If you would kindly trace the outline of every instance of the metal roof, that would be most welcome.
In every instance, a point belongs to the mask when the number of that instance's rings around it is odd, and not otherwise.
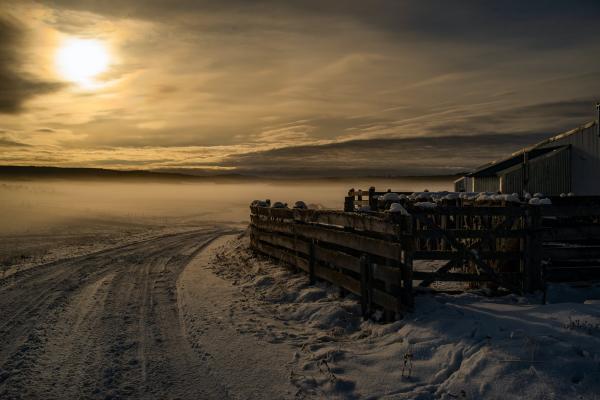
[[[530,161],[536,158],[551,152],[569,146],[554,146],[556,147],[537,148],[529,149],[531,150],[524,149],[517,153],[515,153],[506,159],[495,161],[480,167],[474,171],[465,176],[471,177],[494,176],[499,172],[505,170],[522,163],[524,158],[524,154],[527,153]]]
[[[493,161],[487,164],[481,166],[465,176],[469,177],[494,176],[498,172],[512,167],[522,162],[523,160],[524,153],[528,153],[529,159],[530,160],[565,146],[546,147],[542,147],[556,141],[580,132],[597,124],[593,121],[577,128],[561,133],[528,147],[524,148],[513,153],[509,157],[502,159]]]
[[[594,121],[584,125],[568,131],[556,135],[552,137],[538,143],[529,148],[537,148],[553,142],[575,134],[592,127],[596,125],[596,121]]]

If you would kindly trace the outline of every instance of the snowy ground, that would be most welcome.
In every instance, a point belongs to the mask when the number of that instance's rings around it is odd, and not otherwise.
[[[198,228],[191,231],[165,235],[114,247],[90,254],[58,260],[19,271],[0,280],[0,399],[142,398],[222,398],[220,386],[208,379],[205,364],[194,353],[180,324],[175,281],[191,259],[209,243],[227,229]]]
[[[193,221],[172,218],[167,221],[149,219],[135,223],[112,217],[83,217],[79,216],[66,219],[59,223],[50,225],[43,229],[38,229],[36,233],[22,232],[0,233],[0,278],[43,264],[74,257],[78,257],[118,246],[137,243],[166,235],[197,230],[199,226],[206,228],[216,228],[220,224],[214,223]]]
[[[540,305],[540,296],[487,298],[472,293],[417,297],[415,312],[390,325],[361,320],[356,297],[339,298],[337,289],[322,283],[309,287],[307,276],[250,253],[246,236],[237,237],[246,225],[249,201],[274,190],[285,201],[298,200],[308,188],[295,185],[151,185],[30,183],[0,185],[0,399],[305,399],[320,398],[359,399],[600,399],[600,287],[554,286],[548,294],[549,305]],[[334,207],[347,184],[339,183],[314,200]]]
[[[278,345],[287,344],[295,349],[285,366],[298,397],[420,399],[595,399],[600,397],[600,287],[574,288],[559,286],[551,288],[548,298],[556,304],[541,305],[539,296],[486,298],[473,293],[458,295],[419,296],[416,300],[416,311],[400,321],[388,325],[360,320],[357,300],[351,296],[340,300],[336,289],[324,284],[308,286],[306,276],[261,258],[257,258],[247,251],[247,238],[243,237],[220,248],[212,259],[211,267],[215,273],[239,288],[244,299],[231,303],[223,318],[245,335],[251,334],[264,341]]]
[[[9,250],[23,252],[27,261],[7,264],[0,279],[0,399],[80,398],[103,399],[309,399],[313,398],[466,399],[596,399],[600,385],[600,288],[554,287],[549,294],[550,305],[540,306],[538,297],[484,298],[472,293],[455,296],[418,296],[416,312],[388,325],[361,321],[356,297],[339,298],[337,289],[322,283],[309,287],[307,276],[252,254],[239,226],[174,221],[170,223],[120,227],[112,223],[78,224],[61,236],[57,232],[40,235],[12,234],[13,245],[4,245],[0,252],[7,260]],[[87,237],[80,229],[90,230]],[[38,258],[26,257],[37,252]]]

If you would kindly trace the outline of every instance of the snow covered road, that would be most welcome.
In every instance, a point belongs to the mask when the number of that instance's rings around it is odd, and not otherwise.
[[[573,287],[558,285],[547,294],[550,304],[542,305],[536,295],[489,298],[475,292],[458,295],[419,296],[415,312],[391,324],[362,321],[358,299],[351,295],[340,298],[338,289],[322,282],[310,286],[307,276],[250,252],[248,235],[238,235],[240,228],[201,225],[204,229],[186,227],[184,231],[127,242],[120,240],[120,246],[25,268],[10,268],[12,272],[0,279],[0,399],[420,399],[597,399],[600,392],[600,285]]]
[[[193,258],[215,239],[228,232],[224,229],[211,228],[173,234],[44,265],[22,271],[0,280],[0,399],[45,398],[49,399],[94,398],[202,399],[229,398],[227,381],[235,378],[220,375],[218,370],[210,370],[203,353],[192,347],[185,330],[178,304],[177,281],[181,273]]]

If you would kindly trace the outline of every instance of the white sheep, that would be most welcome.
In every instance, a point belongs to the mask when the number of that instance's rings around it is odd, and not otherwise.
[[[257,200],[253,200],[251,204],[252,207],[269,207],[270,205],[268,201]]]
[[[399,203],[392,203],[390,206],[389,210],[386,210],[386,212],[391,213],[398,213],[402,215],[408,216],[410,215],[406,209]]]
[[[296,201],[293,207],[295,209],[306,209],[308,208],[305,202],[301,201]]]

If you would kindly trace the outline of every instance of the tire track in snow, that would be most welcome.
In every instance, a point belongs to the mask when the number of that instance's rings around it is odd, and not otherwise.
[[[168,235],[91,254],[87,256],[41,266],[9,277],[13,282],[0,282],[2,349],[0,353],[0,397],[10,399],[43,397],[128,398],[162,398],[180,396],[184,398],[217,398],[222,389],[204,378],[202,362],[191,352],[179,326],[175,284],[178,275],[190,259],[209,242],[221,234],[220,230],[203,230]]]
[[[15,339],[26,337],[25,332],[31,331],[33,322],[46,318],[53,309],[59,307],[66,299],[69,293],[75,291],[85,280],[92,279],[106,272],[106,269],[115,267],[113,261],[123,256],[124,252],[136,251],[136,244],[130,244],[91,254],[87,257],[68,260],[62,263],[58,262],[43,265],[33,270],[28,270],[18,276],[13,275],[3,280],[11,283],[0,286],[0,291],[2,298],[0,305],[0,319],[3,323],[0,327],[0,334],[2,346],[0,346],[0,361],[8,354],[14,352],[16,347],[23,345],[23,341]],[[169,246],[183,239],[196,237],[197,231],[176,235],[167,235],[161,238],[164,245]],[[139,245],[152,247],[156,241],[142,241]],[[155,251],[162,252],[164,247],[159,246]]]
[[[136,247],[158,240],[153,238],[134,243],[130,243],[86,255],[64,260],[55,261],[32,268],[12,275],[6,278],[0,280],[0,292],[3,293],[4,300],[0,305],[0,334],[3,334],[11,328],[15,328],[12,325],[15,320],[23,316],[28,310],[36,308],[39,304],[48,303],[48,294],[59,289],[64,282],[64,278],[71,277],[80,271],[69,270],[67,267],[77,268],[76,266],[82,261],[87,262],[108,257],[122,250],[136,249]],[[11,296],[11,289],[22,289],[21,286],[25,284],[31,284],[30,281],[36,281],[36,277],[47,281],[54,280],[56,283],[48,284],[42,281],[39,286],[43,289],[38,295],[33,297],[29,296],[27,301],[21,303],[18,309],[14,311],[14,304],[19,304]],[[191,235],[195,235],[206,232],[205,228],[188,232],[161,236],[160,239],[169,239],[175,237]],[[20,295],[21,291],[16,291],[16,298]],[[4,310],[5,307],[11,310]]]

